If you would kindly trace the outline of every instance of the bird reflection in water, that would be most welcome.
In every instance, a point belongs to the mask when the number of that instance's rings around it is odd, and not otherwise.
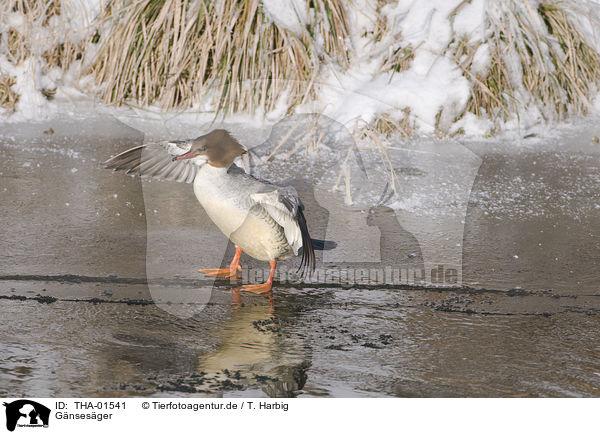
[[[244,304],[242,300],[242,296],[239,288],[232,288],[232,302],[231,302],[233,310],[237,310],[244,306]],[[253,298],[259,297],[268,300],[270,308],[269,313],[270,315],[274,315],[275,311],[274,304],[274,299],[272,291],[267,293],[252,295],[250,296]]]
[[[232,290],[232,303],[231,317],[220,328],[220,343],[217,349],[209,353],[202,354],[198,358],[197,370],[203,373],[205,378],[215,379],[225,390],[229,387],[234,390],[260,388],[268,397],[293,397],[298,395],[306,382],[308,369],[310,365],[299,342],[293,336],[286,336],[282,319],[275,314],[274,300],[272,292],[260,295],[245,295],[244,299],[238,288]]]

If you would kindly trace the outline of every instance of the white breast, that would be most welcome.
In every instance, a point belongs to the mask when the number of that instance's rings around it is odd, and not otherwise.
[[[214,168],[206,164],[199,172],[194,182],[194,192],[198,200],[214,223],[218,226],[221,231],[228,237],[241,226],[247,217],[247,212],[240,205],[240,192],[229,191],[230,189],[225,181],[226,169]]]
[[[265,211],[257,215],[257,210],[250,211],[251,206],[258,206],[249,198],[253,191],[249,191],[249,186],[238,182],[227,175],[226,169],[213,168],[207,165],[200,170],[194,182],[194,191],[197,198],[211,219],[220,230],[246,253],[255,258],[261,260],[283,259],[292,256],[293,252],[285,238],[283,230]]]

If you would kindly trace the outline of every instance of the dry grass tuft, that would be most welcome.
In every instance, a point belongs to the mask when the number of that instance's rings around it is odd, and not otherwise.
[[[3,0],[8,8],[5,10],[11,10],[14,12],[19,12],[28,17],[32,21],[37,21],[39,20],[42,26],[47,26],[50,20],[53,16],[57,16],[61,14],[61,4],[60,0]]]
[[[490,17],[491,36],[488,41],[492,61],[485,73],[471,73],[471,61],[479,45],[470,46],[466,41],[460,41],[456,46],[454,55],[465,76],[473,83],[472,94],[466,110],[479,116],[486,115],[491,118],[505,119],[523,107],[533,103],[547,119],[564,119],[566,115],[573,113],[586,113],[591,107],[589,97],[600,83],[600,55],[579,28],[575,15],[584,16],[575,2],[541,2],[535,10],[529,4],[512,1],[502,3],[496,2],[501,14]]]
[[[389,45],[387,54],[384,57],[381,70],[384,72],[387,71],[401,72],[407,70],[410,66],[414,58],[414,52],[420,47],[414,47],[402,41],[402,35],[392,35],[392,40]],[[381,9],[388,4],[391,0],[378,0],[376,12],[377,19],[373,34],[373,39],[376,43],[382,41],[385,37],[387,33],[393,31],[388,22],[388,18],[381,13]]]
[[[206,100],[208,94],[216,101],[217,111],[226,114],[241,111],[255,112],[272,110],[281,94],[288,93],[288,103],[292,106],[305,98],[318,67],[317,48],[308,32],[296,36],[265,19],[259,0],[225,0],[221,2],[176,0],[141,0],[124,7],[122,2],[113,2],[108,12],[110,16],[119,18],[98,59],[92,67],[97,82],[104,85],[103,98],[106,103],[119,104],[131,99],[142,105],[158,104],[165,109],[188,107]],[[347,18],[339,0],[313,0],[314,14],[326,14],[327,20],[318,21],[315,29],[307,30],[322,32],[326,50],[339,58],[347,59],[344,40],[348,32]]]
[[[31,35],[31,30],[40,27],[48,26],[51,18],[57,16],[61,15],[61,2],[57,0],[5,0],[0,5],[0,14],[17,13],[23,14],[24,22],[22,27],[18,29],[12,27],[7,31],[6,38],[7,46],[4,52],[11,63],[18,65],[28,58],[32,55],[32,46],[36,47],[40,45],[40,41],[33,41]],[[66,64],[70,54],[59,45],[51,49],[57,52],[52,56],[48,56],[46,60],[53,56],[51,66],[58,64]],[[45,56],[52,50],[48,50],[44,55]]]
[[[390,0],[377,0],[376,13],[376,20],[374,28],[372,38],[375,43],[382,41],[388,32],[388,21],[387,16],[381,13],[382,7],[388,4]]]
[[[401,72],[407,70],[410,66],[414,58],[415,49],[409,45],[410,46],[400,46],[393,50],[390,50],[390,54],[386,57],[383,64],[382,71],[388,71],[392,70],[396,72]]]
[[[47,50],[42,55],[46,63],[49,68],[55,67],[59,67],[66,71],[73,61],[81,59],[85,51],[86,46],[85,42],[76,45],[69,41],[58,44]]]
[[[455,58],[463,73],[472,83],[472,95],[467,104],[466,111],[471,112],[479,116],[486,116],[494,117],[499,115],[504,118],[508,117],[513,109],[518,109],[513,97],[514,91],[511,85],[509,72],[505,61],[502,55],[502,49],[497,39],[490,41],[490,64],[486,72],[472,72],[471,63],[476,52],[481,44],[469,45],[467,41],[461,40],[455,53]]]
[[[539,5],[538,12],[544,21],[548,32],[548,40],[543,40],[538,35],[538,41],[547,45],[550,56],[550,61],[555,68],[551,73],[549,78],[544,76],[544,70],[540,67],[525,68],[524,83],[528,91],[544,104],[554,105],[561,119],[572,107],[576,111],[585,113],[591,106],[588,96],[600,79],[600,55],[579,29],[572,17],[574,4],[558,2],[556,3],[543,3]]]
[[[339,63],[345,67],[349,65],[350,52],[350,48],[346,46],[350,34],[348,18],[345,9],[343,1],[337,0],[308,0],[308,9],[313,12],[313,19],[314,25],[308,27],[309,34],[314,40],[318,34],[323,41],[323,48],[325,53],[335,58]]]
[[[384,114],[378,115],[376,119],[370,123],[364,126],[360,130],[361,134],[363,137],[372,133],[376,133],[385,137],[389,137],[393,135],[398,135],[402,137],[408,137],[412,136],[416,129],[415,121],[410,118],[410,109],[406,108],[403,111],[403,117],[399,120],[395,120],[388,114]]]
[[[23,62],[30,54],[24,37],[22,33],[11,27],[8,32],[7,39],[7,54],[9,59],[12,63],[17,65]]]
[[[13,78],[7,75],[0,75],[0,107],[4,108],[10,113],[14,111],[15,106],[18,101],[19,97],[12,89],[12,87],[15,83]]]

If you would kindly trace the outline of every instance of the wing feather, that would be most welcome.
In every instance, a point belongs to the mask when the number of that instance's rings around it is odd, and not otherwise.
[[[286,239],[294,251],[295,255],[302,255],[301,262],[299,269],[303,274],[307,271],[314,271],[315,267],[315,257],[311,239],[309,233],[307,224],[303,212],[304,207],[293,187],[279,187],[272,191],[264,193],[255,193],[250,196],[256,203],[261,205],[270,216],[283,228]]]
[[[180,183],[185,181],[187,179],[190,167],[189,165],[182,165],[182,169],[179,172],[178,176],[174,179],[175,181]]]
[[[188,149],[181,147],[175,142],[164,143],[141,145],[127,150],[111,158],[104,163],[106,168],[112,169],[116,171],[124,171],[138,175],[142,177],[149,177],[179,182],[192,183],[194,180],[199,168],[197,162],[192,159],[179,160],[173,161],[173,157],[185,153]]]

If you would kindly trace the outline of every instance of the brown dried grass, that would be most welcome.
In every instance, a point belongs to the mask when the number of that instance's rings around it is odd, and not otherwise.
[[[29,50],[27,46],[26,41],[22,33],[11,27],[8,32],[7,39],[7,53],[9,61],[17,65],[22,63],[30,55]]]
[[[289,109],[315,95],[314,83],[320,63],[332,61],[346,67],[353,54],[349,41],[349,26],[345,3],[340,0],[306,0],[306,11],[314,15],[302,33],[296,35],[267,20],[259,0],[113,0],[106,3],[104,12],[97,24],[109,21],[114,25],[102,39],[96,32],[77,46],[69,42],[58,43],[43,53],[43,68],[59,67],[66,69],[76,60],[85,56],[90,43],[102,42],[99,55],[83,73],[93,72],[105,102],[111,104],[133,103],[147,106],[156,104],[167,110],[190,107],[202,103],[211,103],[217,112],[224,115],[236,112],[268,112],[286,94]],[[464,111],[498,120],[507,119],[527,105],[535,105],[547,119],[562,119],[572,113],[586,113],[591,106],[589,98],[600,86],[600,53],[580,28],[579,20],[587,18],[600,28],[598,17],[589,16],[576,1],[545,1],[538,3],[516,0],[490,0],[500,13],[488,13],[490,64],[485,72],[472,71],[473,57],[479,46],[466,40],[455,41],[447,48],[472,84],[471,97]],[[12,63],[19,64],[32,55],[27,29],[33,26],[47,25],[52,18],[61,14],[61,0],[6,0],[0,3],[0,12],[22,12],[27,20],[22,29],[10,28],[4,39],[7,43],[2,49]],[[404,44],[400,35],[389,35],[390,29],[385,16],[379,13],[372,35],[375,44],[390,39],[389,54],[383,58],[383,71],[401,72],[409,68],[417,48]],[[381,114],[376,120],[361,129],[380,133],[386,136],[394,134],[411,135],[415,131],[408,115],[399,121],[387,114]],[[451,15],[456,14],[468,1],[459,2]],[[376,7],[378,11],[390,0],[378,0]]]
[[[51,18],[61,14],[61,4],[60,0],[3,0],[6,8],[5,10],[11,10],[15,12],[19,12],[28,17],[29,20],[34,21],[40,21],[41,25],[47,26]]]
[[[7,75],[0,75],[0,107],[4,108],[10,113],[14,111],[16,103],[18,102],[19,96],[12,89],[12,87],[15,83],[14,79]]]
[[[85,51],[86,43],[85,41],[76,45],[71,42],[68,41],[58,44],[47,50],[42,55],[46,63],[49,68],[55,67],[59,67],[66,71],[73,61],[81,59]]]
[[[534,104],[547,119],[564,119],[566,115],[575,113],[586,114],[591,107],[589,97],[600,83],[600,55],[578,27],[574,14],[582,16],[575,2],[541,2],[535,10],[530,7],[528,2],[522,3],[512,0],[501,16],[491,19],[492,37],[488,40],[491,56],[491,64],[484,75],[470,72],[472,58],[479,45],[471,46],[465,41],[461,41],[456,45],[454,56],[466,77],[473,83],[472,94],[466,109],[479,116],[486,115],[491,118],[506,119],[527,104]],[[511,62],[521,66],[516,75],[508,66]]]
[[[382,114],[377,116],[376,119],[361,128],[360,131],[363,136],[369,135],[372,133],[376,133],[388,138],[393,135],[397,135],[401,137],[408,137],[412,136],[416,129],[415,122],[411,118],[409,109],[404,109],[402,118],[398,120],[393,119],[389,114]]]
[[[305,100],[318,67],[317,48],[309,33],[318,31],[324,34],[325,49],[341,60],[347,58],[344,39],[348,32],[347,19],[341,2],[337,0],[313,0],[314,14],[325,14],[329,19],[318,21],[316,27],[300,35],[295,35],[266,20],[259,0],[225,0],[221,2],[177,0],[141,0],[124,7],[122,2],[113,2],[107,15],[119,18],[99,57],[90,70],[104,87],[102,98],[106,103],[119,104],[132,100],[141,105],[157,104],[166,109],[186,107],[205,101],[208,94],[216,102],[217,112],[225,114],[241,111],[271,111],[281,95],[287,91],[290,106]]]

